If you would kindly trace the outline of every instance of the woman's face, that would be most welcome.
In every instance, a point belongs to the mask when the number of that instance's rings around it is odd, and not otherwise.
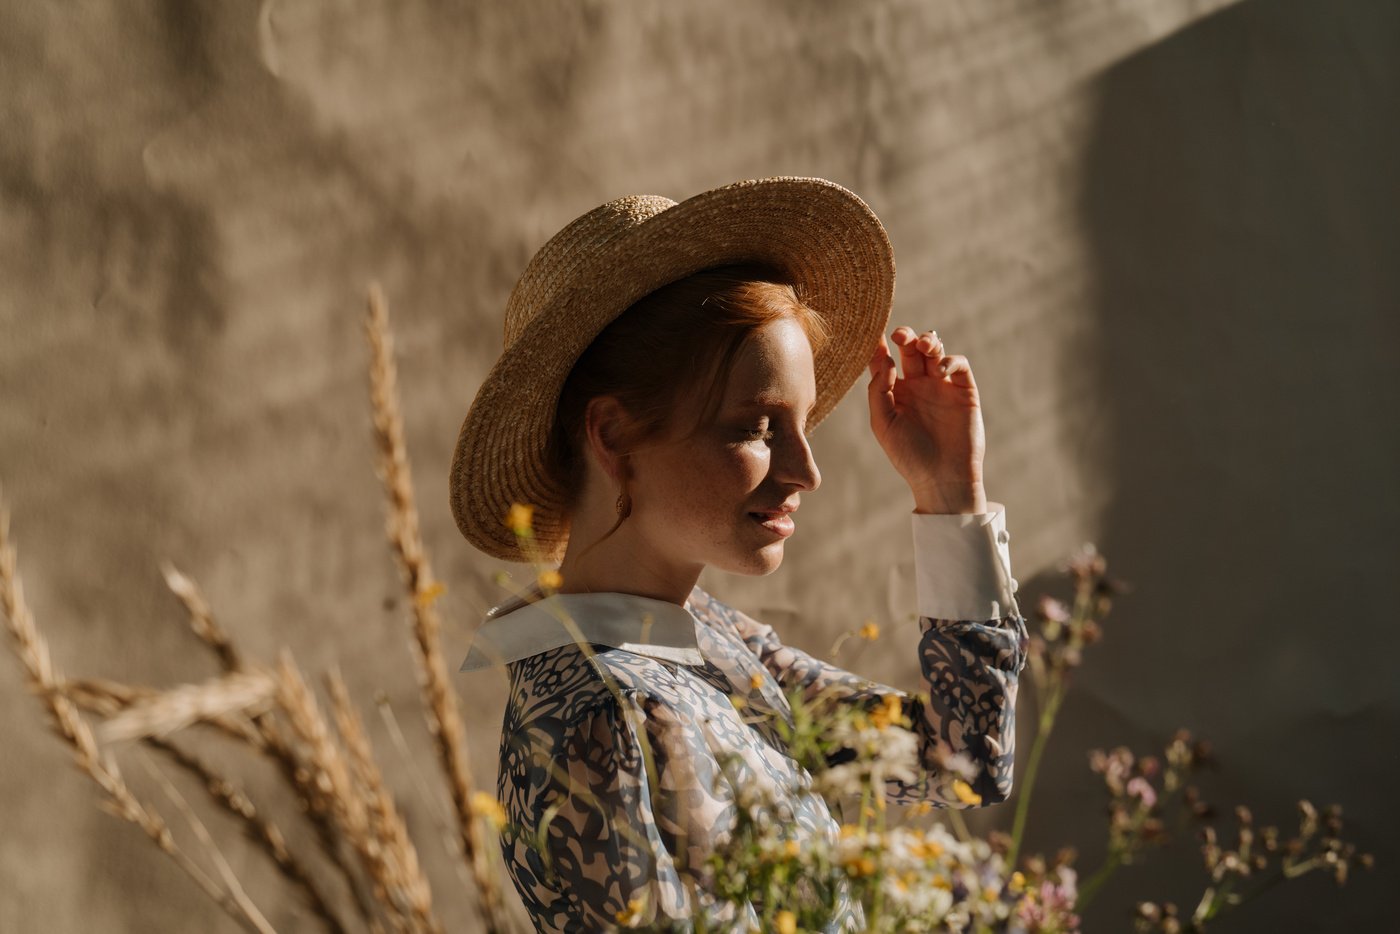
[[[715,424],[701,428],[694,437],[633,453],[632,513],[628,520],[656,551],[656,558],[682,568],[708,564],[733,573],[757,575],[772,573],[782,562],[785,538],[794,528],[791,514],[775,528],[766,527],[753,513],[797,506],[801,492],[815,490],[821,479],[805,435],[808,414],[816,399],[812,350],[800,323],[785,317],[758,330],[736,358]]]

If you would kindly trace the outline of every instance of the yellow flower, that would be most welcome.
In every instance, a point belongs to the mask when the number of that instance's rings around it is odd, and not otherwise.
[[[731,695],[730,698],[732,705],[736,710],[741,710],[748,704],[745,698],[735,695]]]
[[[861,638],[872,641],[878,638],[879,634],[879,625],[872,619],[867,619],[860,628],[858,633]]]
[[[796,917],[792,911],[788,910],[780,910],[776,916],[776,929],[779,934],[796,934],[797,930]]]
[[[981,796],[972,790],[971,786],[966,782],[960,779],[954,779],[952,785],[954,792],[960,801],[966,804],[980,804],[982,800]]]
[[[790,839],[785,841],[784,850],[785,855],[790,858],[795,858],[799,856],[800,852],[800,845],[796,840]]]
[[[932,860],[936,859],[943,854],[944,850],[943,846],[936,841],[926,839],[921,841],[917,841],[911,846],[911,850],[915,856],[927,860]]]
[[[912,805],[909,810],[909,814],[916,817],[925,815],[929,813],[933,810],[933,804],[927,800],[920,800]]]
[[[764,681],[763,674],[756,672],[751,675],[750,682],[751,689],[758,690],[763,686]]]
[[[445,592],[445,586],[440,582],[434,581],[416,593],[414,598],[416,603],[421,607],[425,607],[429,606]]]
[[[952,891],[952,883],[946,876],[939,874],[932,877],[931,883],[934,887],[945,890]]]
[[[1020,893],[1025,887],[1025,877],[1023,873],[1019,871],[1014,871],[1011,876],[1008,883],[1008,889],[1014,893]]]
[[[633,926],[640,922],[644,905],[644,900],[635,898],[629,900],[626,909],[617,911],[615,914],[616,920],[621,924],[627,926]]]
[[[494,829],[498,830],[506,824],[507,818],[506,812],[500,803],[495,797],[484,791],[477,791],[472,794],[469,805],[472,814],[485,819]]]
[[[856,825],[850,824],[841,824],[839,830],[840,838],[846,838],[854,835],[860,832],[860,828]]]
[[[513,503],[506,518],[506,523],[517,535],[526,536],[530,535],[532,531],[533,505]]]
[[[556,570],[548,569],[539,573],[538,577],[538,581],[542,589],[551,590],[557,590],[563,581],[562,575]]]
[[[893,693],[883,697],[883,706],[873,711],[871,716],[873,724],[880,730],[885,730],[891,723],[906,727],[911,725],[909,720],[903,715],[901,698]]]

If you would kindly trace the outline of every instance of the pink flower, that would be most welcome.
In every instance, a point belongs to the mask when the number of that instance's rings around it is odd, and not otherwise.
[[[1156,804],[1157,797],[1155,789],[1146,779],[1140,776],[1135,776],[1126,782],[1126,791],[1129,795],[1137,797],[1149,808]]]

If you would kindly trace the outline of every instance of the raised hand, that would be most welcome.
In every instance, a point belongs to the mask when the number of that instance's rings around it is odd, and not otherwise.
[[[973,513],[986,511],[983,471],[985,436],[978,391],[966,356],[946,354],[935,330],[917,334],[912,327],[900,326],[893,333],[893,341],[899,346],[904,376],[898,376],[895,358],[884,335],[869,362],[870,373],[869,396],[872,430],[893,465],[909,484],[919,513]]]

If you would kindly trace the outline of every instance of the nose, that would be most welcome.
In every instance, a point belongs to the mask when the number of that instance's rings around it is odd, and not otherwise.
[[[784,445],[777,465],[778,479],[794,486],[799,490],[810,491],[817,489],[821,481],[821,475],[806,436],[800,433],[793,433],[788,436],[793,439],[792,443]]]

